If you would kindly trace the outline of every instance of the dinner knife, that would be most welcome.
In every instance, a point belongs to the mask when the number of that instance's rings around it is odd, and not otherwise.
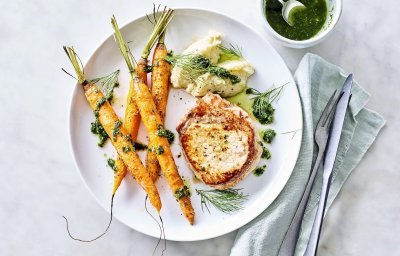
[[[333,169],[336,157],[346,112],[352,95],[351,90],[353,82],[353,76],[351,73],[344,82],[342,93],[335,112],[326,152],[324,160],[323,173],[323,180],[320,199],[318,206],[317,213],[312,228],[310,236],[304,256],[312,256],[316,255],[318,246],[323,219],[332,176]]]

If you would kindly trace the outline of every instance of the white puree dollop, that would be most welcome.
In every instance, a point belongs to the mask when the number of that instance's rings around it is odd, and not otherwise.
[[[254,69],[246,60],[242,59],[226,60],[222,62],[219,62],[221,51],[220,47],[222,43],[221,38],[221,33],[214,31],[210,31],[207,36],[195,42],[183,51],[182,55],[189,54],[201,55],[207,58],[211,61],[211,64],[222,67],[240,78],[240,82],[233,84],[230,79],[224,79],[208,72],[201,75],[193,79],[189,79],[184,73],[181,67],[173,67],[171,75],[171,83],[174,88],[182,88],[194,96],[198,97],[203,96],[209,92],[217,93],[223,97],[229,97],[237,94],[243,90],[246,86],[247,79],[254,73]]]

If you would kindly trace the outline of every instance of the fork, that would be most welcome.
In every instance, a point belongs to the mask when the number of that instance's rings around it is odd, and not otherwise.
[[[294,255],[294,253],[299,233],[299,230],[301,225],[305,210],[311,191],[312,186],[316,176],[317,171],[319,167],[325,151],[329,135],[330,128],[333,118],[336,107],[339,97],[334,101],[337,90],[335,90],[329,100],[321,115],[316,127],[314,139],[318,147],[318,153],[316,159],[314,160],[312,172],[310,174],[309,179],[301,200],[287,232],[279,250],[278,256],[289,256]]]

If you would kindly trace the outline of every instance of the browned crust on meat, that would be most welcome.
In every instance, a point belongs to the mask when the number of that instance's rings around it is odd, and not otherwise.
[[[218,189],[226,189],[235,185],[247,175],[251,170],[255,168],[259,161],[261,156],[262,150],[258,142],[258,136],[250,118],[247,113],[238,107],[223,99],[218,95],[209,93],[197,102],[197,105],[188,112],[177,126],[177,130],[180,136],[180,140],[183,150],[183,152],[191,168],[194,172],[197,178],[198,178],[208,185]],[[247,141],[249,150],[246,161],[240,168],[231,170],[228,172],[222,172],[217,175],[212,175],[205,170],[199,169],[197,162],[192,160],[190,155],[186,152],[188,147],[187,143],[190,135],[186,134],[186,129],[194,123],[214,123],[223,124],[223,130],[240,130],[245,132],[248,137]]]

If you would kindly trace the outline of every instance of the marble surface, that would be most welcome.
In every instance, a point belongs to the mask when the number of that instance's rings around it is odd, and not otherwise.
[[[26,1],[18,0],[10,1],[0,0],[0,72],[1,76],[0,115],[2,127],[0,134],[0,206],[0,255],[151,255],[156,239],[140,234],[115,220],[106,237],[92,244],[84,244],[70,240],[65,233],[65,224],[61,216],[65,215],[69,217],[76,231],[88,235],[100,233],[108,218],[107,214],[96,202],[84,186],[75,168],[69,146],[68,129],[68,111],[74,83],[61,72],[60,67],[69,65],[60,46],[67,44],[78,46],[82,59],[86,60],[103,39],[111,33],[109,22],[110,15],[115,13],[121,25],[151,10],[152,1],[92,1],[86,0],[52,1],[48,0]],[[298,50],[281,47],[270,40],[293,72],[301,58],[307,52],[313,52],[355,74],[356,78],[372,95],[368,106],[382,114],[387,120],[387,124],[375,143],[345,185],[327,216],[322,235],[319,255],[399,255],[400,249],[398,238],[400,231],[400,173],[399,169],[400,137],[396,127],[400,126],[400,116],[397,110],[400,99],[399,71],[400,54],[398,26],[399,22],[400,2],[393,0],[384,1],[392,8],[386,8],[380,1],[366,0],[361,4],[357,1],[345,1],[341,19],[334,34],[326,41],[315,47],[304,50]],[[232,16],[250,25],[264,35],[258,1],[235,1],[173,0],[161,2],[174,7],[197,7],[215,10]],[[194,256],[228,255],[235,236],[233,232],[221,237],[204,241],[187,243],[169,242],[166,255],[190,255]]]

